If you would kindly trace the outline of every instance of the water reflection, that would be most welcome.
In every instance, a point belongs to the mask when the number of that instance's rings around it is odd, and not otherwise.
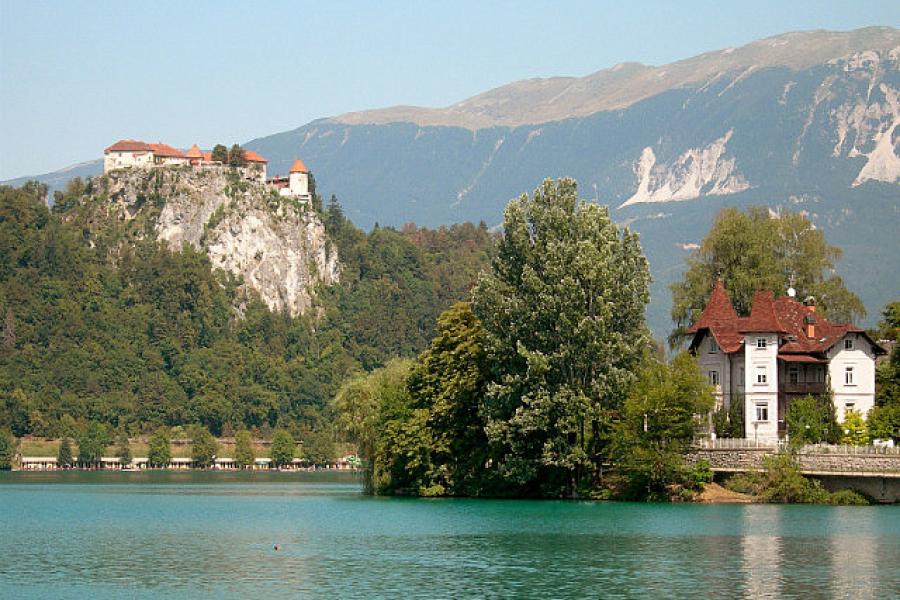
[[[107,598],[285,597],[344,598],[401,597],[736,597],[759,598],[893,597],[900,586],[900,507],[847,508],[815,507],[656,505],[555,502],[377,499],[360,496],[358,483],[315,479],[227,480],[190,478],[122,485],[121,480],[68,480],[68,485],[24,483],[19,479],[0,478],[0,597]],[[285,549],[275,553],[275,542]]]

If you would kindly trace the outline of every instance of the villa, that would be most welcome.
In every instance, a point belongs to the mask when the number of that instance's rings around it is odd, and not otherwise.
[[[689,350],[697,357],[701,369],[715,389],[717,407],[730,407],[732,400],[742,395],[744,399],[745,437],[762,442],[773,442],[786,436],[785,414],[792,401],[808,394],[819,395],[831,390],[838,420],[843,421],[848,410],[854,410],[865,416],[875,403],[875,358],[887,352],[863,330],[851,324],[832,323],[816,312],[815,300],[810,296],[803,304],[795,300],[792,288],[786,296],[774,299],[771,292],[759,291],[754,296],[749,317],[739,317],[721,281],[717,281],[701,317],[688,331],[693,335]]]

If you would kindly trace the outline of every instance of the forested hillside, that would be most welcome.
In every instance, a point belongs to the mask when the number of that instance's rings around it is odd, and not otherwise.
[[[487,263],[492,241],[486,227],[467,224],[427,231],[410,225],[401,230],[377,228],[367,235],[346,220],[336,199],[317,209],[342,261],[341,284],[321,289],[313,309],[298,317],[270,310],[239,278],[213,268],[207,255],[186,245],[178,252],[150,237],[130,240],[111,262],[107,246],[92,243],[96,236],[70,215],[82,202],[75,187],[50,212],[43,201],[45,189],[30,183],[22,188],[0,187],[0,316],[3,320],[0,354],[0,428],[9,427],[15,434],[72,435],[83,423],[94,419],[136,433],[149,431],[160,425],[204,424],[216,435],[245,427],[264,432],[279,425],[302,432],[329,427],[326,404],[350,372],[382,366],[389,356],[412,356],[428,346],[438,314],[468,291],[478,270]]]

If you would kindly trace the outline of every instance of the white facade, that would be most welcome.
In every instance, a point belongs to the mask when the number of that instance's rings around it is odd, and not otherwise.
[[[296,197],[309,198],[309,181],[308,174],[304,172],[292,172],[289,176],[289,195]]]
[[[829,350],[827,354],[829,360],[828,369],[829,378],[834,395],[834,401],[838,420],[843,422],[847,409],[857,410],[864,418],[874,405],[875,387],[875,352],[868,340],[863,336],[856,333],[849,333]]]
[[[744,338],[744,363],[745,437],[762,442],[773,442],[778,440],[778,367],[777,363],[778,337],[777,333],[749,333]]]
[[[104,174],[116,169],[129,168],[143,168],[153,166],[154,162],[154,158],[152,152],[148,151],[110,151],[105,154],[104,159]]]

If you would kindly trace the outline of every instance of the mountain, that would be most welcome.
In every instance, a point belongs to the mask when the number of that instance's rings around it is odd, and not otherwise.
[[[639,231],[655,278],[647,320],[660,338],[670,329],[668,284],[678,278],[690,249],[703,237],[720,207],[759,205],[805,211],[831,242],[846,250],[838,271],[867,305],[872,323],[883,305],[900,292],[900,261],[895,234],[900,226],[900,30],[888,27],[872,27],[849,32],[820,31],[789,33],[658,67],[627,63],[580,78],[563,77],[515,82],[444,108],[394,107],[317,120],[291,131],[252,140],[245,145],[270,159],[269,173],[284,173],[299,155],[314,171],[322,196],[337,195],[349,217],[358,225],[417,223],[423,225],[482,220],[497,225],[508,199],[534,189],[544,177],[574,176],[586,198],[610,205],[614,219]]]

